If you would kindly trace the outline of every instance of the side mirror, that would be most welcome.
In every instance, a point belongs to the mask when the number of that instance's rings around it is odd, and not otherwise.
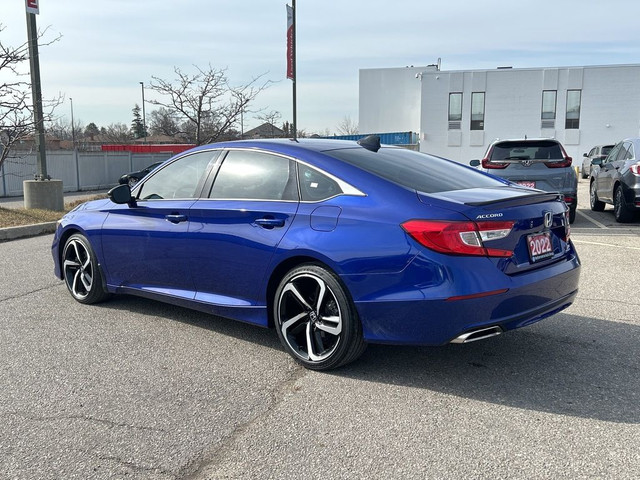
[[[122,184],[115,187],[108,191],[107,195],[109,199],[113,202],[117,204],[128,204],[131,206],[135,206],[135,200],[131,194],[131,190],[128,184]]]
[[[591,162],[592,167],[594,165],[601,166],[603,161],[603,159],[601,158],[594,158]]]
[[[473,167],[477,167],[481,164],[480,160],[476,159],[469,161],[469,165]]]
[[[583,153],[583,157],[588,157],[588,153]]]

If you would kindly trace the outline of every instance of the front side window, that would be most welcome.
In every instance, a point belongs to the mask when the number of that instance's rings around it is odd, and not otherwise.
[[[485,92],[473,92],[471,98],[471,117],[470,130],[484,130],[484,121],[485,99]]]
[[[450,93],[449,98],[449,114],[448,112],[449,129],[460,129],[460,124],[462,120],[462,93]]]
[[[297,181],[294,162],[286,158],[266,153],[244,150],[230,150],[226,156],[215,179],[211,193],[209,197],[217,199],[236,199],[282,201],[298,201]]]
[[[567,90],[567,105],[566,118],[565,129],[579,129],[579,124],[581,101],[581,90]]]
[[[210,161],[217,155],[218,151],[204,151],[185,156],[171,163],[157,172],[142,185],[137,198],[141,200],[186,199],[195,198],[198,194],[204,174]]]

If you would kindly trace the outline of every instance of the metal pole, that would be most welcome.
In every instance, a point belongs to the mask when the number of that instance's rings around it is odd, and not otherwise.
[[[48,179],[46,160],[43,110],[40,75],[38,47],[38,38],[35,14],[26,12],[30,65],[31,81],[33,102],[35,130],[36,134],[35,140],[37,155],[37,169],[36,180],[43,180]]]
[[[292,51],[292,61],[293,77],[292,82],[293,104],[293,140],[296,141],[297,139],[297,108],[296,75],[296,1],[292,0],[293,20],[293,24],[292,28],[293,32]]]
[[[71,97],[68,99],[70,100],[71,108],[71,120],[72,126],[71,124],[72,134],[72,139],[73,147],[75,150],[76,146],[76,141],[75,130],[74,119],[73,102]]]
[[[142,94],[142,105],[143,123],[144,143],[146,143],[147,134],[146,127],[145,103],[144,94],[144,84],[143,82],[139,82],[141,86]]]

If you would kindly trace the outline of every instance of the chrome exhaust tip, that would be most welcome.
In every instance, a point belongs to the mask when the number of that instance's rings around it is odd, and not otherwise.
[[[467,343],[484,339],[499,335],[503,332],[502,328],[498,326],[493,326],[491,327],[485,327],[469,331],[453,339],[450,343],[454,343],[458,344]]]

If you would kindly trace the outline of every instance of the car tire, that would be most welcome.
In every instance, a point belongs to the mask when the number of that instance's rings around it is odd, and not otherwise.
[[[63,276],[66,285],[70,293],[75,300],[84,304],[92,304],[100,302],[108,298],[109,294],[104,288],[99,264],[92,248],[87,238],[80,234],[74,234],[69,237],[65,243],[62,256],[62,264]]]
[[[312,370],[328,370],[336,368],[356,360],[366,349],[359,317],[347,291],[338,277],[332,272],[317,264],[304,264],[289,271],[282,279],[276,291],[273,304],[274,322],[280,340],[285,349],[294,359],[305,367]]]
[[[581,171],[581,175],[582,179],[587,179],[589,176],[588,172],[587,174],[584,167],[584,165]]]
[[[618,186],[615,190],[614,195],[614,215],[617,222],[622,223],[626,223],[632,221],[635,215],[633,211],[628,208],[625,202],[622,187]]]
[[[600,212],[605,209],[605,203],[598,200],[596,188],[595,181],[592,181],[590,185],[590,207],[592,211],[596,211]]]
[[[569,223],[572,224],[575,222],[577,206],[575,205],[569,207]]]

